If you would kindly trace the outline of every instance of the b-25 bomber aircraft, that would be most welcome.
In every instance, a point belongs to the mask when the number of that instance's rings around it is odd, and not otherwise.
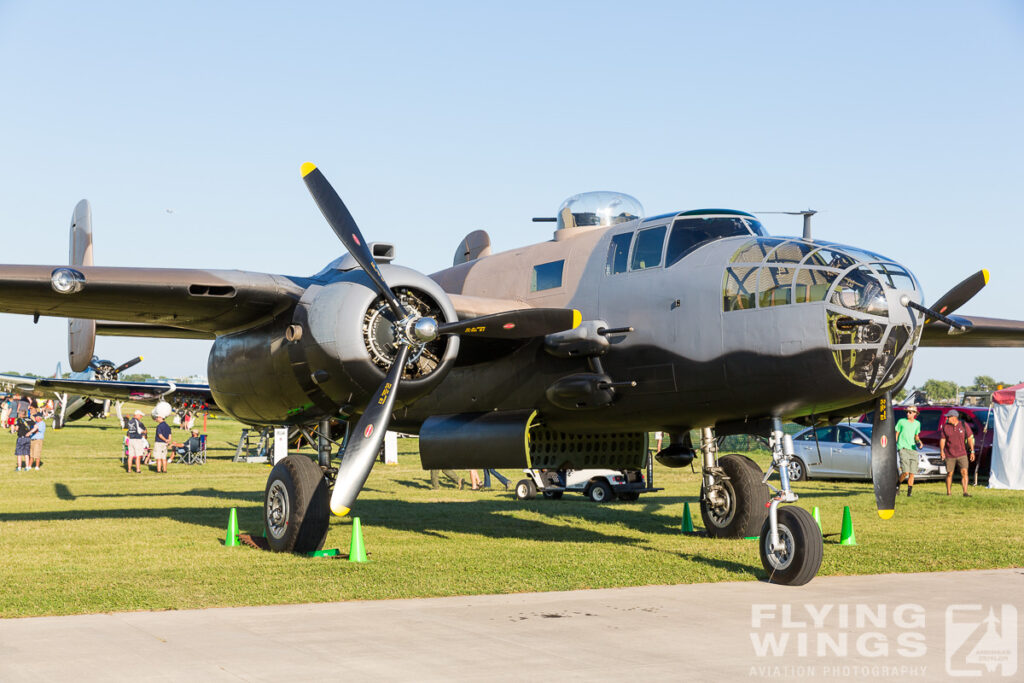
[[[0,312],[69,317],[71,360],[89,357],[96,333],[214,339],[207,368],[210,403],[249,425],[324,425],[340,416],[348,425],[343,452],[334,454],[323,439],[317,461],[293,453],[273,467],[265,491],[265,521],[272,550],[303,552],[322,548],[331,514],[348,515],[365,483],[387,428],[419,434],[423,468],[640,468],[647,454],[647,431],[668,431],[671,444],[656,456],[661,463],[679,467],[701,458],[701,515],[710,537],[760,536],[761,561],[772,582],[801,585],[816,575],[824,552],[820,532],[808,512],[789,504],[797,499],[788,479],[793,444],[781,427],[785,419],[813,425],[874,408],[873,469],[879,514],[887,518],[895,507],[897,467],[889,396],[906,382],[915,350],[921,346],[1024,346],[1024,323],[954,315],[989,279],[985,270],[968,278],[930,306],[911,271],[875,252],[814,239],[770,237],[752,213],[709,208],[645,217],[639,202],[627,195],[605,192],[577,194],[562,205],[552,240],[492,255],[487,233],[474,231],[460,243],[452,267],[427,276],[395,264],[392,244],[367,243],[352,216],[319,169],[303,164],[303,182],[348,252],[311,277],[234,271],[100,267],[73,254],[69,266],[0,265]],[[741,454],[719,455],[716,437],[736,433],[768,435],[773,457],[767,474]],[[81,204],[71,225],[92,232]],[[690,430],[700,429],[700,445],[691,443]],[[778,471],[779,487],[767,482]]]

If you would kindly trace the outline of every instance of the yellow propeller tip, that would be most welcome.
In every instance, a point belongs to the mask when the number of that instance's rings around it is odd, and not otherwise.
[[[315,163],[306,162],[301,165],[301,173],[302,177],[306,177],[310,173],[316,169]]]
[[[331,509],[333,514],[337,516],[342,517],[347,516],[350,512],[350,508],[342,506],[336,508],[332,506]]]
[[[877,511],[880,518],[884,520],[890,519],[894,514],[894,510],[891,509],[887,510],[881,510],[881,509]]]
[[[982,271],[984,283],[987,285],[989,281],[990,274],[988,270],[987,269],[983,269]]]
[[[572,329],[574,329],[580,325],[582,321],[582,315],[580,311],[573,309],[573,322]]]

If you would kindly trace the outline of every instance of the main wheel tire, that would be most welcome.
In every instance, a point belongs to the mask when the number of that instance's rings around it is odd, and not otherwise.
[[[770,520],[766,519],[761,528],[759,545],[762,564],[768,574],[768,582],[773,583],[797,586],[806,584],[818,573],[823,557],[823,543],[821,531],[811,515],[804,509],[792,506],[778,507],[778,527],[780,540],[786,548],[779,553],[772,553],[768,547],[771,542],[770,535]]]
[[[608,502],[615,499],[615,494],[610,485],[605,480],[598,480],[593,482],[588,492],[589,499],[596,503]]]
[[[801,481],[808,479],[806,464],[799,458],[794,456],[790,461],[788,468],[787,467],[790,482]]]
[[[544,491],[543,494],[546,499],[550,499],[555,500],[562,499],[564,491]]]
[[[702,519],[708,536],[716,538],[742,538],[756,535],[767,516],[767,504],[770,498],[770,489],[761,481],[763,474],[757,464],[748,457],[736,454],[730,454],[718,458],[719,465],[730,479],[723,482],[726,500],[725,504],[722,508],[714,509],[709,506],[702,485],[700,506]]]
[[[520,500],[529,500],[535,498],[537,490],[534,481],[530,479],[523,479],[518,482],[515,489],[516,497]]]
[[[274,466],[268,479],[265,491],[265,520],[268,543],[272,551],[306,553],[322,549],[327,532],[330,518],[328,485],[320,466],[307,457],[300,455],[289,455]]]

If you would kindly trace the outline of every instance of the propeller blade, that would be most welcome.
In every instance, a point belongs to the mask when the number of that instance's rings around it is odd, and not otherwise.
[[[871,470],[878,514],[883,519],[890,519],[894,512],[898,483],[897,453],[895,427],[895,416],[891,409],[892,399],[890,391],[876,399],[874,412],[871,451]]]
[[[977,294],[987,283],[989,279],[989,272],[983,269],[970,276],[952,288],[929,307],[934,311],[947,316],[958,309]],[[925,322],[932,322],[931,318]]]
[[[114,369],[114,374],[118,374],[123,371],[138,364],[138,363],[142,362],[143,358],[141,355],[122,364]]]
[[[437,333],[500,339],[512,339],[531,338],[575,328],[581,323],[581,315],[579,311],[572,309],[540,308],[509,311],[438,325]]]
[[[344,516],[349,513],[373,466],[389,424],[400,377],[406,364],[410,350],[408,345],[402,344],[399,348],[398,354],[385,379],[358,422],[345,446],[344,456],[338,471],[330,502],[330,508],[335,515]]]
[[[404,319],[408,314],[383,278],[368,246],[351,214],[337,193],[322,173],[314,164],[307,162],[301,165],[302,176],[307,188],[317,204],[325,218],[345,247],[371,279],[399,320]]]

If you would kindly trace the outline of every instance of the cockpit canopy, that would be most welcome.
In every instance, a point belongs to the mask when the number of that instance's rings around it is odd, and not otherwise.
[[[578,194],[566,199],[559,208],[557,219],[557,230],[580,227],[603,227],[644,218],[644,211],[642,205],[637,199],[627,194],[608,191],[593,191]]]

